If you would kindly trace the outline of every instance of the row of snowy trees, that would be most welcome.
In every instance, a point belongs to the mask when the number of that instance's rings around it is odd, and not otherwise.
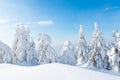
[[[46,34],[39,34],[37,39],[36,44],[30,35],[30,33],[29,28],[24,26],[25,25],[19,25],[17,26],[14,40],[12,48],[10,48],[6,45],[4,43],[0,42],[0,63],[10,63],[20,65],[35,65],[51,63],[55,63],[57,62],[72,65],[81,65],[90,68],[105,69],[109,70],[112,69],[116,71],[120,71],[120,34],[118,31],[114,31],[113,34],[114,39],[115,37],[115,43],[113,43],[110,47],[110,44],[107,45],[103,37],[102,38],[102,33],[98,28],[98,26],[96,22],[94,25],[95,27],[90,45],[86,42],[85,35],[82,24],[81,26],[80,24],[79,35],[77,46],[74,47],[70,41],[65,41],[61,54],[61,56],[58,56],[56,52],[52,46],[51,45],[52,41],[50,37]]]
[[[120,33],[118,31],[114,31],[113,34],[114,39],[115,37],[115,43],[106,43],[103,37],[102,38],[102,33],[99,29],[97,24],[96,21],[94,25],[95,27],[90,44],[87,44],[86,40],[85,39],[85,35],[82,25],[80,25],[79,36],[77,46],[74,48],[69,40],[64,43],[64,47],[63,47],[61,59],[63,60],[62,63],[73,65],[78,65],[83,66],[89,68],[104,69],[111,70],[111,69],[115,71],[120,71]]]
[[[24,26],[25,25],[18,25],[16,31],[15,37],[12,49],[12,59],[11,63],[15,64],[24,65],[32,65],[43,64],[48,63],[57,62],[57,56],[55,51],[51,46],[51,38],[46,34],[39,34],[38,37],[36,46],[34,41],[30,36],[29,28]]]
[[[10,47],[4,44],[5,43],[0,42],[0,63],[10,63],[20,65],[37,65],[41,64],[54,63],[58,61],[58,57],[55,50],[52,48],[51,43],[51,38],[46,34],[39,34],[38,37],[36,44],[35,43],[33,39],[31,38],[29,28],[24,26],[25,25],[17,25],[15,36],[12,48],[8,48]]]

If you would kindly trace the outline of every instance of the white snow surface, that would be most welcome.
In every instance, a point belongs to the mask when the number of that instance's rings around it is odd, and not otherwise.
[[[54,63],[50,63],[52,64],[48,64],[36,66],[24,67],[26,66],[19,66],[8,64],[0,64],[0,80],[120,80],[120,75],[118,76],[113,75],[100,72],[86,69],[75,66],[71,66],[62,64]]]

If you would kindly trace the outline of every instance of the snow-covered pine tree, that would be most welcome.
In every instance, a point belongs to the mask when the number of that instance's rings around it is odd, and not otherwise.
[[[112,70],[120,72],[120,33],[117,31],[116,30],[113,34],[113,36],[115,39],[115,43],[112,47],[109,53],[110,60],[112,68]]]
[[[78,50],[76,50],[77,54],[77,65],[80,65],[86,63],[88,59],[88,57],[87,44],[85,38],[84,29],[83,31],[83,27],[84,26],[80,25],[79,34],[78,44],[76,49]]]
[[[108,50],[106,55],[105,53],[104,62],[104,69],[111,70],[111,67],[109,59],[110,60],[108,53],[109,52]]]
[[[45,64],[50,63],[54,63],[58,61],[58,57],[56,52],[51,46],[51,40],[50,36],[49,36],[46,34],[40,34],[38,35],[37,44],[37,55],[38,59],[37,57],[38,61],[38,64]]]
[[[113,32],[113,36],[115,39],[115,44],[120,50],[120,32],[119,34],[118,30],[114,31]]]
[[[32,37],[30,40],[30,53],[29,57],[30,55],[29,60],[32,62],[29,62],[33,65],[37,65],[37,55],[35,47],[35,43]]]
[[[25,25],[20,24],[22,25],[17,25],[16,34],[15,35],[15,39],[13,43],[12,51],[13,55],[12,63],[22,65],[31,65],[31,58],[33,53],[30,52],[33,52],[29,49],[31,49],[30,46],[30,41],[29,28],[24,26]]]
[[[0,40],[0,63],[11,63],[11,49],[8,47],[10,46],[8,46],[2,42]]]
[[[62,57],[61,55],[62,63],[72,65],[76,65],[77,62],[75,52],[71,42],[69,41],[65,41],[62,51]]]
[[[98,26],[96,22],[95,21],[94,27],[95,25],[95,29],[93,33],[93,37],[91,42],[91,46],[92,48],[90,52],[89,59],[87,63],[88,68],[89,67],[93,67],[99,69],[104,68],[104,61],[107,51],[105,42],[101,35],[102,33],[98,28]]]
[[[12,62],[13,64],[17,64],[17,55],[18,57],[17,52],[18,52],[17,49],[18,51],[19,38],[19,25],[17,25],[16,31],[13,44],[12,47],[11,51],[12,49]]]

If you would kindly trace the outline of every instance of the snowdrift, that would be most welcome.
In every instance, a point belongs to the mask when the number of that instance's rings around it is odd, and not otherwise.
[[[64,65],[65,64],[51,63],[53,64],[48,64],[37,66],[27,67],[23,66],[19,66],[8,64],[0,64],[0,80],[120,80],[120,76],[117,76],[104,73],[92,71],[93,70],[88,70],[83,68],[79,68],[74,66]]]

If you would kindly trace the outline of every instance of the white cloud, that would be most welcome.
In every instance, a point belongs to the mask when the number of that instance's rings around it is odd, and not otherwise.
[[[52,25],[55,23],[51,20],[40,20],[42,21],[31,22],[23,23],[26,25],[32,25],[37,24],[41,26],[45,26]],[[18,24],[22,24],[20,23],[15,23]]]
[[[0,19],[0,23],[8,23],[10,21],[7,19]]]
[[[120,9],[120,7],[118,6],[114,6],[116,7],[108,7],[103,10],[106,11],[116,9]]]
[[[40,21],[36,23],[40,25],[42,26],[51,25],[55,23],[51,20],[47,20],[45,21]]]

